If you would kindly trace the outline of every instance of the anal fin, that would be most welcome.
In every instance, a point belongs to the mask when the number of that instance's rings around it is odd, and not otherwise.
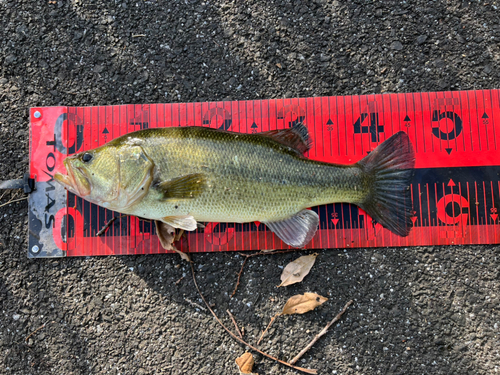
[[[319,220],[318,215],[313,211],[305,209],[291,217],[280,221],[270,222],[263,223],[282,240],[289,245],[296,248],[302,248],[310,241],[317,231]]]

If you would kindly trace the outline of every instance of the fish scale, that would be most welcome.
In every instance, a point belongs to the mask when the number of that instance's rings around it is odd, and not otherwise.
[[[161,192],[154,189],[135,207],[132,213],[141,216],[159,218],[176,215],[191,215],[198,221],[244,222],[257,221],[276,221],[290,216],[305,208],[335,201],[358,203],[366,196],[366,189],[361,178],[362,172],[357,166],[349,167],[322,163],[305,158],[272,140],[253,134],[242,134],[219,131],[207,128],[178,128],[154,129],[134,133],[115,142],[126,142],[129,137],[141,139],[144,151],[160,171],[159,175],[161,180],[167,180],[189,174],[200,173],[208,175],[207,188],[199,197],[165,202],[160,201]]]

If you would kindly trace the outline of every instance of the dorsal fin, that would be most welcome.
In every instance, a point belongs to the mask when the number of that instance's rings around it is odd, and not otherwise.
[[[274,130],[265,132],[257,133],[260,135],[265,136],[271,138],[276,141],[283,145],[291,148],[298,152],[298,153],[303,154],[309,150],[312,145],[312,141],[309,136],[307,128],[300,122],[296,124],[291,128],[287,129]]]

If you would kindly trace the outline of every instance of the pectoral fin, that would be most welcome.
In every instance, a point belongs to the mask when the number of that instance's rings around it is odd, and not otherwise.
[[[293,216],[284,220],[273,222],[265,222],[264,224],[282,240],[289,245],[296,248],[302,248],[309,242],[316,233],[319,221],[319,217],[314,211],[308,210],[303,210]]]
[[[161,219],[161,221],[175,228],[178,228],[183,229],[188,231],[192,231],[196,229],[197,227],[197,223],[193,216],[187,215],[184,215],[180,216],[168,216]]]
[[[157,188],[161,190],[163,194],[162,199],[166,200],[169,199],[186,199],[195,198],[200,195],[203,191],[206,185],[206,176],[200,173],[196,173],[175,178],[158,184]]]

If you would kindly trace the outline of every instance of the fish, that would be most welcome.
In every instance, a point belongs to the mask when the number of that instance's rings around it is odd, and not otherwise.
[[[186,231],[193,231],[204,222],[263,223],[290,247],[302,248],[310,242],[318,229],[319,217],[311,207],[340,202],[357,205],[374,220],[398,236],[407,236],[411,229],[411,196],[410,185],[413,179],[415,159],[413,147],[408,135],[401,131],[388,138],[362,159],[350,164],[331,164],[307,158],[306,154],[313,144],[305,124],[299,123],[290,128],[251,134],[194,126],[144,129],[121,136],[99,147],[70,156],[63,160],[68,174],[56,173],[54,179],[68,190],[90,202],[121,213],[156,221],[159,233],[163,224]]]

